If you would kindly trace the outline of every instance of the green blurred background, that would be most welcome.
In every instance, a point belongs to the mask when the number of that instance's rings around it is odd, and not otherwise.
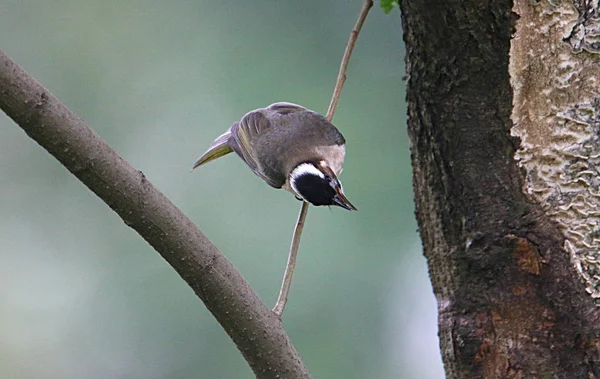
[[[0,5],[0,48],[36,77],[183,210],[245,276],[266,303],[272,306],[277,296],[293,227],[301,204],[286,192],[270,189],[233,154],[189,174],[191,165],[216,137],[248,111],[278,101],[295,102],[325,114],[343,50],[362,1],[322,1],[56,0],[1,0]],[[114,213],[2,114],[0,127],[0,378],[252,378],[252,373],[228,337],[185,283],[138,235],[124,225]],[[334,121],[348,141],[343,181],[346,194],[360,212],[312,207],[309,213],[291,294],[283,324],[315,378],[443,378],[436,333],[436,307],[416,230],[405,113],[404,53],[398,9],[386,16],[376,4],[367,20],[350,65],[348,78]]]

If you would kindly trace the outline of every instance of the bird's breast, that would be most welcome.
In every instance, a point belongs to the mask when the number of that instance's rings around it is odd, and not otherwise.
[[[320,157],[327,162],[327,163],[336,175],[337,177],[341,174],[345,157],[345,145],[331,145],[329,146],[321,146],[314,148],[314,152],[315,156]]]

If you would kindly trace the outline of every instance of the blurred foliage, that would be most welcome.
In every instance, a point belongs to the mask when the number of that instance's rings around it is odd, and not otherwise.
[[[278,101],[291,101],[324,113],[329,102],[343,49],[362,2],[305,0],[301,1],[79,0],[4,0],[0,5],[0,47],[54,93],[190,216],[245,276],[268,305],[275,301],[286,260],[288,246],[300,203],[286,192],[270,189],[232,154],[189,174],[190,166],[215,138],[247,111]],[[5,116],[0,114],[0,247],[0,378],[249,378],[253,375],[231,341],[186,284],[140,237]],[[312,207],[309,212],[290,299],[284,318],[285,327],[315,378],[443,378],[436,333],[436,308],[414,222],[409,147],[405,130],[405,86],[400,19],[372,11],[360,36],[334,122],[346,137],[348,154],[342,178],[346,194],[360,212]]]
[[[394,8],[395,7],[399,6],[398,1],[399,0],[381,0],[380,3],[380,5],[384,12],[385,13],[387,14],[391,12]]]

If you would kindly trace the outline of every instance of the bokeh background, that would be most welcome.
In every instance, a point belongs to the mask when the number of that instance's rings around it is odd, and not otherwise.
[[[0,48],[36,77],[184,211],[242,273],[268,305],[275,303],[286,260],[287,251],[300,203],[283,191],[271,190],[233,154],[189,174],[190,166],[214,139],[247,111],[278,101],[295,102],[325,114],[343,50],[362,1],[303,1],[77,0],[1,0],[0,5]],[[195,295],[161,257],[107,207],[1,113],[0,126],[0,378],[252,378],[252,374],[236,348]],[[315,378],[443,378],[436,331],[436,307],[414,220],[405,102],[404,53],[398,9],[386,16],[376,4],[367,20],[350,65],[348,78],[334,121],[349,142],[343,180],[345,192],[360,212],[347,212],[341,209],[310,208],[290,300],[284,316],[284,325]]]

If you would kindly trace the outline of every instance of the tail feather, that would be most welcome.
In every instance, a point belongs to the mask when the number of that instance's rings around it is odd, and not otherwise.
[[[227,132],[215,139],[209,148],[193,165],[192,170],[199,166],[214,160],[220,157],[228,154],[234,151],[229,145],[228,142],[231,135],[231,131],[229,129]]]

